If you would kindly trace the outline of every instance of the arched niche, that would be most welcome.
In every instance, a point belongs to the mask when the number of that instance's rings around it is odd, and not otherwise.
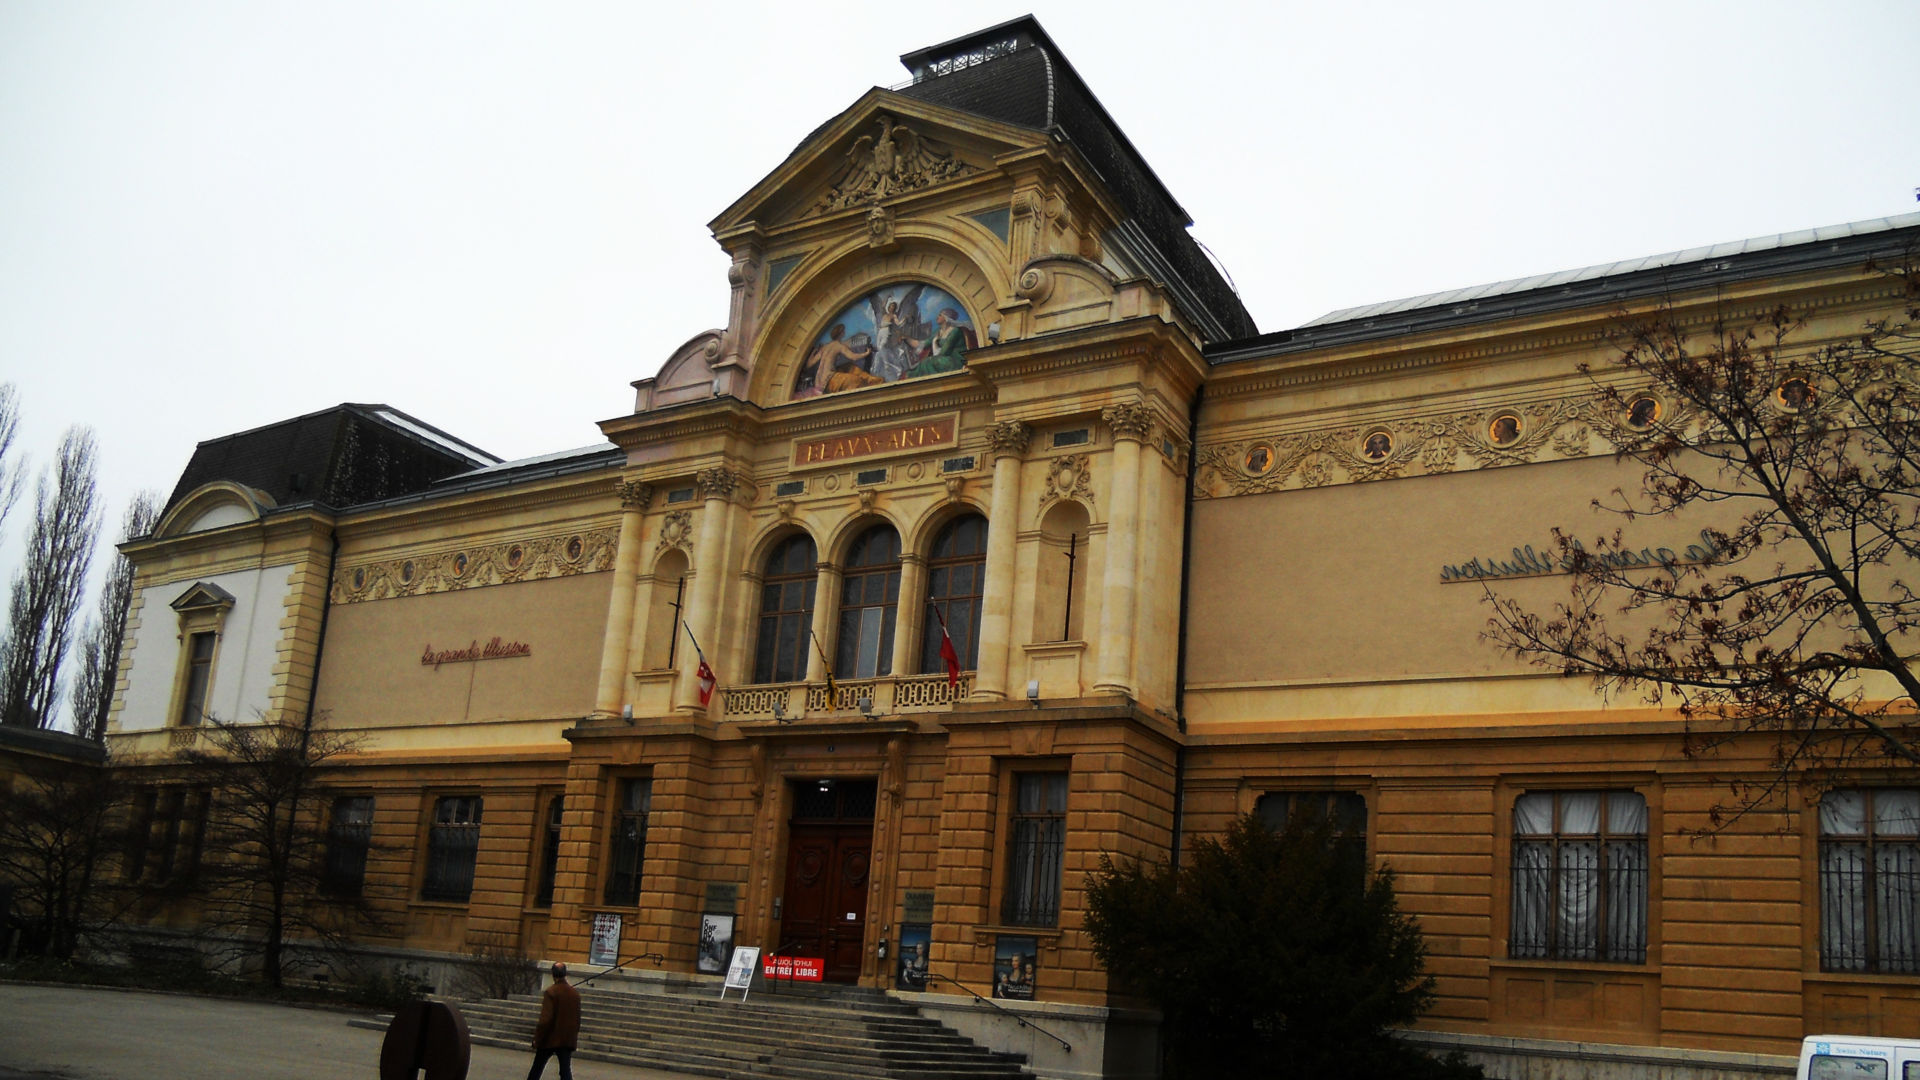
[[[1084,641],[1084,615],[1088,566],[1088,534],[1090,519],[1087,509],[1076,500],[1060,500],[1044,514],[1040,522],[1038,563],[1035,572],[1034,621],[1030,640],[1034,642]]]
[[[679,613],[685,606],[685,589],[689,560],[684,549],[676,547],[667,550],[655,561],[652,573],[641,666],[642,670],[661,670],[671,667],[677,659],[677,637],[679,633]]]
[[[979,245],[980,239],[941,222],[918,222],[901,226],[899,249],[880,255],[863,244],[850,244],[832,257],[816,261],[820,268],[786,293],[768,309],[755,352],[752,399],[772,406],[794,400],[800,372],[830,340],[835,323],[864,323],[864,319],[838,319],[876,293],[893,290],[893,301],[915,286],[944,293],[951,300],[921,304],[919,313],[929,335],[939,333],[939,310],[950,307],[963,318],[953,320],[962,331],[971,330],[975,348],[988,344],[987,325],[997,320],[1000,302],[1011,295],[1011,282],[1006,279],[1003,253],[996,256]],[[865,326],[849,326],[842,340],[855,338]],[[862,349],[849,343],[845,351],[858,354]]]

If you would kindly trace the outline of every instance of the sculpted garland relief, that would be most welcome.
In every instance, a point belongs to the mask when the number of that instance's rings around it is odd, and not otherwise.
[[[339,568],[331,586],[331,602],[344,604],[612,570],[619,531],[611,527],[476,546],[466,547]]]
[[[1461,468],[1487,468],[1527,463],[1543,458],[1579,458],[1631,448],[1650,437],[1654,421],[1668,429],[1688,426],[1695,418],[1638,393],[1626,407],[1590,396],[1431,417],[1413,418],[1371,425],[1289,433],[1206,445],[1197,452],[1200,477],[1196,497],[1220,497],[1453,472]]]

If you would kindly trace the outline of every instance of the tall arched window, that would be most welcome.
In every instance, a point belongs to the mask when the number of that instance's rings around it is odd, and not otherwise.
[[[849,551],[844,571],[835,670],[840,677],[861,678],[891,674],[892,649],[901,570],[899,536],[891,526],[878,525],[857,537]]]
[[[981,515],[967,515],[951,521],[935,538],[928,564],[928,600],[945,621],[962,669],[969,670],[977,667],[979,624],[982,608],[987,522]],[[940,651],[941,629],[939,621],[931,617],[925,620],[920,667],[921,673],[940,673],[946,670]]]
[[[817,579],[815,545],[810,537],[800,533],[778,544],[767,559],[763,583],[763,595],[755,657],[754,681],[761,683],[797,681],[804,678]]]

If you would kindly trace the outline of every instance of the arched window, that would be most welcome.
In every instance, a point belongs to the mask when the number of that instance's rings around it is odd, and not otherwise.
[[[810,537],[800,533],[778,544],[768,558],[764,573],[761,611],[755,657],[754,682],[762,683],[797,681],[804,678],[817,579],[815,545]]]
[[[890,526],[879,524],[857,537],[849,551],[844,572],[835,668],[836,676],[858,678],[890,674],[901,567],[899,534]]]
[[[979,622],[982,610],[987,521],[981,515],[967,515],[951,521],[935,538],[928,564],[928,600],[944,619],[962,670],[977,668]],[[920,667],[921,673],[941,673],[947,670],[940,654],[941,630],[939,621],[929,616],[925,621]]]

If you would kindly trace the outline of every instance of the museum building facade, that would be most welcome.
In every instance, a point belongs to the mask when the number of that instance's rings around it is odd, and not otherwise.
[[[1591,502],[1635,477],[1617,438],[1673,404],[1627,386],[1613,408],[1581,366],[1604,361],[1621,315],[1660,309],[1694,326],[1789,306],[1812,313],[1796,347],[1815,348],[1897,308],[1898,287],[1863,267],[1920,239],[1920,216],[1871,222],[1339,312],[1265,336],[1186,231],[1189,219],[1038,24],[1026,18],[902,57],[915,81],[862,95],[710,225],[731,259],[729,323],[681,346],[592,447],[507,463],[389,406],[350,405],[201,443],[153,536],[126,544],[138,584],[109,732],[115,760],[153,766],[204,740],[206,717],[307,716],[358,741],[328,781],[329,876],[386,915],[392,933],[365,943],[395,956],[456,957],[493,943],[572,963],[659,954],[635,977],[718,975],[728,941],[819,961],[824,979],[896,989],[965,1028],[969,987],[1074,1035],[1073,1056],[1022,1030],[978,1030],[1051,1076],[1134,1075],[1150,1060],[1151,1015],[1112,995],[1085,931],[1085,883],[1103,856],[1158,858],[1244,814],[1327,813],[1397,875],[1402,906],[1421,920],[1439,993],[1418,1037],[1508,1063],[1601,1042],[1660,1067],[1740,1069],[1744,1053],[1786,1053],[1810,1031],[1920,1034],[1920,948],[1913,930],[1840,918],[1822,858],[1913,795],[1913,778],[1799,798],[1713,829],[1729,778],[1766,769],[1767,747],[1738,743],[1707,759],[1686,754],[1681,721],[1508,658],[1484,639],[1488,588],[1548,603],[1567,582],[1548,558],[1552,530],[1610,532]],[[180,841],[183,796],[158,784],[150,847]],[[1664,521],[1629,526],[1649,550],[1700,544]],[[1913,900],[1885,873],[1875,908]]]

